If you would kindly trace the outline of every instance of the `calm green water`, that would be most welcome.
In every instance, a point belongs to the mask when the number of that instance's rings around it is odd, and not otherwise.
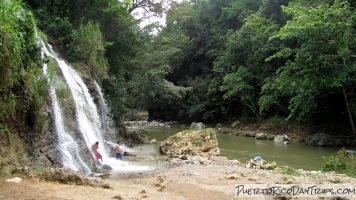
[[[276,161],[278,166],[288,166],[299,169],[312,170],[321,170],[324,158],[338,151],[340,148],[313,147],[300,143],[295,143],[286,145],[267,140],[258,140],[248,137],[231,135],[217,134],[221,156],[227,157],[230,159],[236,159],[243,163],[251,159],[256,156],[260,156],[268,162]],[[182,130],[182,128],[178,127],[165,128],[163,127],[148,127],[144,129],[147,130],[152,137],[157,139],[157,141],[162,141],[166,139],[170,136]]]

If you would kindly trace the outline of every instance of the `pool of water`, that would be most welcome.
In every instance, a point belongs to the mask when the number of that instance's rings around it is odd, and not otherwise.
[[[126,164],[128,167],[123,168],[116,170],[110,172],[111,176],[110,179],[120,179],[136,177],[153,173],[156,173],[169,168],[169,163],[165,161],[165,156],[159,153],[159,143],[153,143],[151,144],[137,144],[133,147],[129,149],[130,156],[124,156],[122,162]],[[126,170],[129,168],[131,170]]]
[[[256,156],[261,156],[265,160],[269,162],[276,161],[278,166],[288,166],[299,169],[312,170],[321,170],[324,158],[338,151],[340,148],[334,148],[318,147],[308,146],[302,143],[292,143],[290,144],[276,143],[270,140],[258,140],[253,138],[241,136],[235,136],[219,134],[216,136],[218,137],[219,147],[222,155],[230,158],[237,159],[242,162],[245,162]]]
[[[276,143],[270,140],[258,140],[248,137],[231,135],[221,134],[217,134],[221,157],[222,155],[230,159],[236,159],[243,163],[257,156],[261,156],[265,161],[270,162],[275,161],[278,166],[288,166],[299,169],[310,170],[321,170],[324,158],[338,151],[341,148],[319,147],[308,146],[302,143],[294,143],[286,145],[280,143]],[[149,134],[159,142],[165,140],[170,136],[184,129],[180,127],[173,127],[169,128],[161,127],[145,127],[145,130],[149,132]],[[156,153],[159,154],[158,147]]]

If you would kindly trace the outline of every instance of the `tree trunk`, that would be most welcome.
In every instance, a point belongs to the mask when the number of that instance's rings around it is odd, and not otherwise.
[[[49,13],[52,14],[54,9],[55,0],[51,0],[50,3],[49,9]]]
[[[345,88],[342,88],[345,102],[347,110],[349,117],[350,122],[353,134],[354,134],[355,140],[356,138],[356,132],[353,120],[352,114],[349,107],[349,103],[348,102],[346,93]]]

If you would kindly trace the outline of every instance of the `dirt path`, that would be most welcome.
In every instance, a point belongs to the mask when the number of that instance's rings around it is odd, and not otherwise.
[[[285,174],[276,170],[272,171],[246,168],[240,165],[231,166],[211,165],[197,165],[185,164],[156,174],[133,178],[125,179],[114,177],[103,180],[111,185],[110,189],[86,186],[67,185],[53,182],[40,181],[32,178],[28,178],[20,177],[24,180],[19,183],[6,182],[5,180],[12,177],[0,177],[0,199],[9,200],[68,200],[72,199],[77,200],[81,200],[132,199],[143,199],[154,200],[158,199],[177,200],[192,199],[190,200],[231,199],[252,199],[247,197],[241,197],[237,198],[235,195],[235,189],[238,185],[253,184],[313,184],[317,185],[324,184],[346,183],[351,184],[356,188],[356,179],[334,174],[326,174],[318,172],[311,172],[299,171],[297,175]],[[274,199],[270,197],[264,197],[258,196],[258,199]],[[306,198],[298,197],[298,199],[310,199],[310,197]],[[349,199],[356,198],[351,196]]]

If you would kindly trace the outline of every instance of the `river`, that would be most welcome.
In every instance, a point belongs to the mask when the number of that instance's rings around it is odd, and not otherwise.
[[[297,169],[312,170],[321,170],[325,157],[337,152],[341,148],[319,147],[308,146],[302,143],[295,143],[287,144],[276,143],[270,140],[257,140],[250,137],[240,136],[221,134],[217,134],[220,151],[220,155],[232,159],[238,159],[242,164],[256,156],[260,156],[268,162],[276,161],[278,166],[289,166]],[[145,130],[149,133],[151,137],[157,139],[158,142],[165,140],[170,136],[182,130],[182,128],[178,127],[164,128],[166,127],[146,127]]]

